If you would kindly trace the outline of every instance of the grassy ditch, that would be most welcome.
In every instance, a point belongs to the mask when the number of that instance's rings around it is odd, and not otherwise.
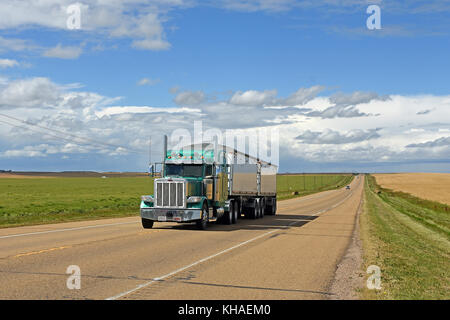
[[[450,299],[450,208],[446,205],[418,198],[402,192],[396,192],[380,187],[373,176],[367,176],[365,188],[365,210],[361,217],[361,237],[363,242],[364,260],[363,271],[371,265],[379,266],[381,270],[381,290],[375,290],[363,289],[360,296],[364,299]]]

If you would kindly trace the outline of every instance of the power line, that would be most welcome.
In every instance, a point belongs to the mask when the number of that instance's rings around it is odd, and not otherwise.
[[[77,142],[73,139],[71,139],[53,134],[45,133],[55,137],[69,141],[81,145],[92,145],[90,146],[97,145],[103,147],[108,147],[108,149],[115,148],[115,149],[120,148],[124,149],[129,152],[132,153],[144,154],[144,152],[128,148],[124,146],[112,144],[111,143],[103,142],[89,138],[83,137],[73,134],[55,129],[50,128],[29,122],[29,121],[24,120],[0,113],[0,117],[1,116],[23,123],[28,126],[32,126],[40,128],[48,131],[52,131],[66,136],[70,136],[76,139],[81,140],[88,141],[88,143],[83,143]],[[34,130],[29,128],[19,127],[24,129],[28,129],[42,134],[42,132]],[[10,125],[18,127],[17,125],[5,122]]]
[[[111,150],[112,148],[116,149],[116,146],[108,144],[103,145],[99,145],[97,142],[97,146],[95,144],[83,142],[78,142],[73,139],[64,137],[54,134],[47,132],[42,132],[29,127],[22,126],[15,124],[2,120],[0,120],[1,123],[4,123],[10,126],[32,131],[42,134],[48,135],[58,139],[61,139],[78,145],[85,146],[95,147],[99,148],[100,147],[106,148]],[[125,147],[117,146],[117,148],[123,148],[127,150],[127,151],[131,153],[143,154],[145,153],[129,149]],[[84,139],[80,137],[76,138],[82,139]]]

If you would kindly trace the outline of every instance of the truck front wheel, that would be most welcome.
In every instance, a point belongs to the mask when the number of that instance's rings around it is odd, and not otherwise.
[[[142,218],[141,217],[142,223],[142,225],[144,229],[151,229],[153,227],[154,221]]]
[[[204,204],[202,208],[202,213],[201,220],[200,220],[196,222],[197,228],[201,230],[205,230],[207,227],[209,220],[209,213],[206,204]]]

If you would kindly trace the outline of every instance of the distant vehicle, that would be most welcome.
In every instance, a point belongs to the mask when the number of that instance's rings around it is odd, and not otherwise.
[[[348,184],[346,187],[346,190],[350,190],[350,186]]]
[[[183,150],[167,150],[167,139],[165,135],[161,178],[154,179],[154,195],[142,196],[140,211],[141,215],[143,228],[152,228],[154,222],[172,222],[183,223],[196,222],[198,229],[205,229],[209,222],[218,221],[228,224],[235,223],[242,213],[247,217],[253,219],[276,214],[276,175],[278,167],[231,148],[214,143],[213,148],[208,148],[208,144],[191,145]],[[154,173],[155,164],[150,168]]]

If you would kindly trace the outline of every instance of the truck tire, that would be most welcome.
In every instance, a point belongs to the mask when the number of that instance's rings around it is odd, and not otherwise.
[[[234,207],[232,219],[232,223],[235,224],[236,224],[239,216],[240,215],[239,204],[236,200],[234,203]]]
[[[268,204],[268,202],[270,201],[266,201],[266,203],[264,207],[264,215],[272,215],[272,210],[273,212],[272,205]],[[273,205],[273,202],[272,203]]]
[[[234,211],[235,204],[234,201],[230,201],[229,207],[229,211],[224,213],[223,222],[224,224],[229,225],[233,223],[233,219]]]
[[[263,203],[262,199],[260,199],[259,204],[259,211],[258,209],[259,213],[259,218],[263,218]]]
[[[141,219],[143,228],[146,229],[151,229],[153,227],[154,221],[142,218]]]
[[[256,199],[255,204],[255,218],[257,219],[261,218],[261,204],[260,199]]]
[[[264,218],[266,205],[265,204],[264,198],[263,197],[260,201],[260,218]]]
[[[276,198],[274,198],[273,200],[272,198],[272,202],[271,205],[266,206],[266,212],[265,210],[266,215],[275,215],[276,213]]]
[[[208,209],[206,204],[204,204],[202,208],[202,213],[201,220],[197,221],[196,224],[197,228],[200,230],[204,230],[207,228],[209,220],[209,214]]]

